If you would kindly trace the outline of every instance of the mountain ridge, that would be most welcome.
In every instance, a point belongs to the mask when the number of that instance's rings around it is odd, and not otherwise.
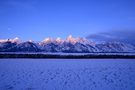
[[[59,38],[54,39],[50,38],[47,38],[40,42],[35,42],[31,40],[22,42],[24,41],[19,40],[19,38],[12,39],[0,40],[0,52],[55,52],[72,53],[89,53],[100,52],[104,53],[105,52],[109,53],[116,52],[135,52],[135,46],[133,45],[121,42],[110,42],[98,43],[90,41],[84,38],[73,38],[71,35],[67,37],[66,40],[63,40]]]

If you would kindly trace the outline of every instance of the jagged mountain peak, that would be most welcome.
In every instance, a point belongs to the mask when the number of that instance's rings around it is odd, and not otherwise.
[[[21,40],[17,37],[13,39],[0,39],[0,43],[8,42],[17,43],[21,42]]]
[[[135,52],[135,46],[121,42],[107,42],[95,44],[97,43],[93,42],[92,42],[84,38],[73,38],[71,35],[69,36],[64,40],[60,38],[53,39],[51,38],[47,38],[40,42],[35,42],[31,40],[23,42],[18,43],[19,41],[19,39],[18,38],[5,40],[0,40],[0,50],[1,48],[0,52],[5,52],[3,51],[9,52],[7,51],[12,52],[10,51],[19,52],[23,51],[32,52],[30,51],[35,52],[66,52],[70,53],[74,52],[79,53],[77,52],[82,53],[88,52],[86,53],[93,52]]]
[[[88,43],[86,44],[90,43],[88,44],[93,43],[88,40],[84,38],[79,37],[75,38],[71,35],[69,35],[65,40],[60,38],[61,37],[58,37],[54,39],[49,37],[50,38],[46,38],[42,41],[40,42],[45,44],[50,43],[61,43],[68,42],[73,44],[77,43],[81,43],[85,44]]]

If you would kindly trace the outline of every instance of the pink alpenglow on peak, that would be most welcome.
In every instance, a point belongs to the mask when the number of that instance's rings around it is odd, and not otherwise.
[[[12,42],[20,42],[20,40],[17,36],[16,38],[12,39]]]
[[[90,44],[94,43],[84,38],[79,37],[75,38],[71,36],[73,35],[69,35],[66,39],[62,39],[59,37],[58,37],[54,39],[50,37],[46,38],[42,41],[40,42],[43,43],[47,43],[45,44],[53,42],[54,43],[58,43],[69,42],[73,44],[78,43],[88,44],[92,43]],[[17,37],[13,39],[0,39],[0,42],[5,42],[9,41],[13,43],[21,43],[22,41]],[[28,40],[28,42],[35,42],[32,40]]]
[[[72,35],[69,35],[66,40],[68,42],[70,42],[74,44],[77,42],[75,38],[72,37]]]
[[[58,52],[77,53],[79,52],[80,53],[98,52],[135,52],[135,46],[133,45],[120,42],[113,42],[97,43],[93,42],[88,40],[84,38],[76,37],[78,38],[73,38],[72,35],[69,35],[66,39],[62,39],[59,37],[54,39],[52,38],[46,38],[42,41],[41,42],[37,42],[30,40],[26,42],[24,41],[20,42],[20,39],[16,37],[17,38],[11,39],[1,39],[0,42],[0,52],[24,52],[22,51],[27,52],[25,51],[34,52],[32,51],[37,52]]]
[[[0,39],[1,44],[2,43],[5,42],[9,42],[7,41],[14,43],[18,43],[22,41],[17,37],[13,39]]]
[[[30,39],[28,42],[32,42],[34,41]]]
[[[78,38],[73,38],[72,35],[69,35],[66,40],[66,41],[74,44],[77,43],[90,44],[94,45],[94,43],[90,41],[85,38],[77,37]]]
[[[57,37],[56,40],[57,43],[63,43],[64,41],[59,37]]]
[[[0,39],[0,43],[7,42],[9,40],[7,39]]]
[[[48,43],[53,41],[52,38],[46,38],[41,42],[44,43]]]

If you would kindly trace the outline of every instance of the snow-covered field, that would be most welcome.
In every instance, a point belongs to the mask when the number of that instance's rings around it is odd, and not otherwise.
[[[69,59],[71,60],[65,59],[0,59],[0,90],[135,90],[135,60],[133,59],[105,59]]]

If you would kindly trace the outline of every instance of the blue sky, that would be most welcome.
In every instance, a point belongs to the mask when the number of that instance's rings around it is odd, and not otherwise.
[[[80,36],[81,37],[85,37],[88,35],[97,33],[108,32],[112,32],[120,29],[120,31],[124,30],[135,30],[135,0],[0,0],[0,38],[11,38],[18,37],[22,39],[23,40],[27,40],[31,39],[37,41],[42,40],[46,37],[52,37],[54,38],[59,37],[66,38],[67,35],[71,34],[76,37]]]

